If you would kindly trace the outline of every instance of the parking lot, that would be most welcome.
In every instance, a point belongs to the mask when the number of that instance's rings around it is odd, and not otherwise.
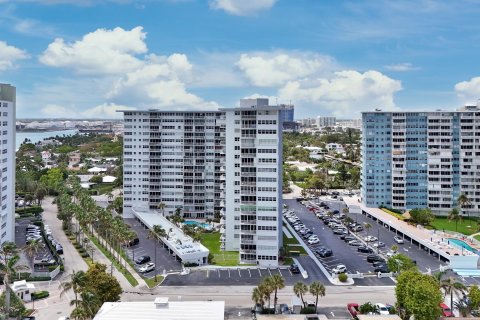
[[[367,253],[359,253],[356,247],[347,244],[327,226],[302,204],[294,200],[285,200],[285,203],[293,210],[306,226],[314,232],[320,239],[320,243],[310,247],[314,248],[324,246],[332,249],[334,253],[332,257],[324,258],[319,258],[324,266],[330,271],[334,267],[339,264],[346,264],[348,272],[352,273],[361,272],[359,273],[372,272],[373,268],[371,264],[366,262]],[[395,233],[387,229],[381,225],[367,217],[360,214],[350,214],[349,216],[356,222],[361,225],[368,223],[373,227],[369,230],[365,230],[355,233],[362,241],[367,235],[374,236],[379,239],[369,244],[375,252],[385,256],[389,251],[393,244],[398,246],[398,252],[405,254],[415,261],[420,270],[425,272],[429,269],[433,271],[438,270],[441,263],[436,257],[409,243],[399,244],[394,241]],[[342,202],[324,198],[319,200],[328,203],[331,209],[341,211],[345,206]],[[379,241],[383,242],[385,247],[377,248],[372,246]]]
[[[263,278],[271,276],[271,275],[280,274],[285,280],[285,285],[292,285],[298,281],[303,281],[306,283],[310,283],[313,279],[304,279],[301,274],[292,274],[288,268],[259,268],[255,267],[247,268],[241,267],[243,268],[197,269],[192,269],[189,275],[169,275],[162,284],[167,286],[200,285],[258,285]]]
[[[141,222],[133,218],[131,219],[123,219],[129,225],[133,231],[135,231],[139,239],[139,243],[126,249],[128,257],[133,260],[141,256],[149,256],[152,262],[154,262],[157,270],[157,275],[182,270],[182,264],[174,256],[169,253],[167,249],[163,247],[161,243],[155,244],[155,239],[149,239],[147,238],[149,230],[144,227]],[[153,270],[142,275],[149,278],[154,277],[155,271]],[[157,246],[157,260],[155,261],[155,245]]]

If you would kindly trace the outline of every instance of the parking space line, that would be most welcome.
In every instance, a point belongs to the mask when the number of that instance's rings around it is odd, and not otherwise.
[[[261,268],[256,269],[258,270],[260,277],[262,276],[260,269]]]
[[[220,271],[221,270],[217,269],[218,277],[221,278]]]
[[[270,276],[272,275],[271,272],[270,268],[268,268],[268,269]]]
[[[230,279],[230,269],[226,269],[228,270],[228,276]]]
[[[250,268],[247,269],[249,273],[250,278],[251,277],[251,273]]]
[[[238,267],[237,271],[238,269],[239,277],[241,277],[241,273],[239,268]]]
[[[206,273],[207,273],[206,277],[209,278],[209,270],[207,268]]]

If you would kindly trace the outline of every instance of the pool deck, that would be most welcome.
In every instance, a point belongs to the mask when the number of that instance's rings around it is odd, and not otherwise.
[[[428,230],[421,226],[411,225],[389,214],[378,208],[374,208],[366,207],[360,202],[358,197],[344,197],[343,199],[349,208],[350,212],[356,212],[360,213],[364,211],[381,222],[402,233],[434,252],[449,260],[451,255],[473,255],[475,254],[465,249],[463,250],[453,245],[448,243],[448,238],[458,238],[474,248],[478,249],[473,242],[466,235],[464,238],[456,237],[451,234],[436,230]]]

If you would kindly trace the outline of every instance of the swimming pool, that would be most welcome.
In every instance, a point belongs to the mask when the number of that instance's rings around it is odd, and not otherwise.
[[[187,220],[183,222],[183,224],[188,225],[192,225],[204,228],[205,229],[209,229],[212,227],[208,224],[206,223],[202,223],[195,221],[191,221]]]
[[[448,238],[448,241],[454,245],[460,248],[460,249],[463,248],[474,253],[477,253],[477,250],[473,248],[469,245],[463,241],[458,239],[452,238]]]

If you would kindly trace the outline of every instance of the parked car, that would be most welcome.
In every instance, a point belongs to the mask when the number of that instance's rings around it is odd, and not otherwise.
[[[372,254],[367,256],[367,262],[372,263],[376,261],[386,261],[383,258],[375,254]]]
[[[282,314],[291,314],[291,311],[287,304],[280,304],[279,307],[279,313]]]
[[[149,262],[147,263],[141,267],[139,268],[139,272],[144,273],[149,272],[155,270],[155,264],[153,262]]]
[[[360,225],[356,225],[358,226],[354,226],[352,229],[352,231],[356,232],[360,232],[364,230],[362,226]]]
[[[58,244],[54,247],[56,248],[56,252],[59,254],[63,254],[63,247],[59,244]]]
[[[338,274],[345,273],[347,270],[346,266],[342,264],[338,265],[336,267],[332,269],[332,273]]]
[[[359,246],[357,249],[358,252],[367,253],[373,253],[373,249],[367,246]]]
[[[363,239],[367,242],[371,242],[379,240],[378,239],[377,237],[373,236],[372,237],[371,235],[366,237]]]
[[[388,266],[384,264],[383,264],[379,266],[375,268],[374,267],[374,272],[388,273],[389,271]]]
[[[402,244],[404,243],[404,239],[399,236],[394,236],[394,241],[398,244]]]
[[[333,230],[333,233],[339,235],[348,233],[348,231],[346,229],[342,228],[337,228]]]
[[[383,315],[389,315],[389,312],[387,308],[384,304],[378,303],[375,304],[375,309],[378,314]]]
[[[306,241],[309,242],[307,243],[311,245],[319,243],[321,241],[317,238],[310,238]]]
[[[139,238],[135,238],[129,242],[128,245],[129,247],[132,246],[139,244],[140,240],[139,242]]]
[[[331,249],[325,248],[321,248],[316,250],[317,255],[323,258],[325,257],[329,257],[333,255],[333,251]]]
[[[386,264],[384,263],[386,262],[380,261],[376,261],[372,263],[372,266],[375,268],[379,267]]]
[[[361,242],[358,240],[352,240],[348,242],[348,245],[353,246],[362,246],[362,242]]]
[[[289,269],[292,274],[296,274],[300,273],[300,269],[299,269],[298,265],[294,264],[292,264]]]
[[[377,248],[385,247],[385,243],[380,241],[381,242],[377,242],[372,245]]]
[[[440,303],[439,307],[440,306],[442,310],[442,316],[447,317],[454,317],[454,315],[451,309],[444,303]]]
[[[349,241],[356,240],[356,239],[355,237],[350,235],[351,236],[346,236],[344,239],[344,241],[348,243]]]
[[[359,304],[355,303],[351,303],[347,304],[347,309],[351,316],[355,318],[359,313]]]
[[[137,258],[136,257],[135,262],[138,265],[140,265],[151,261],[150,256],[141,256]]]

